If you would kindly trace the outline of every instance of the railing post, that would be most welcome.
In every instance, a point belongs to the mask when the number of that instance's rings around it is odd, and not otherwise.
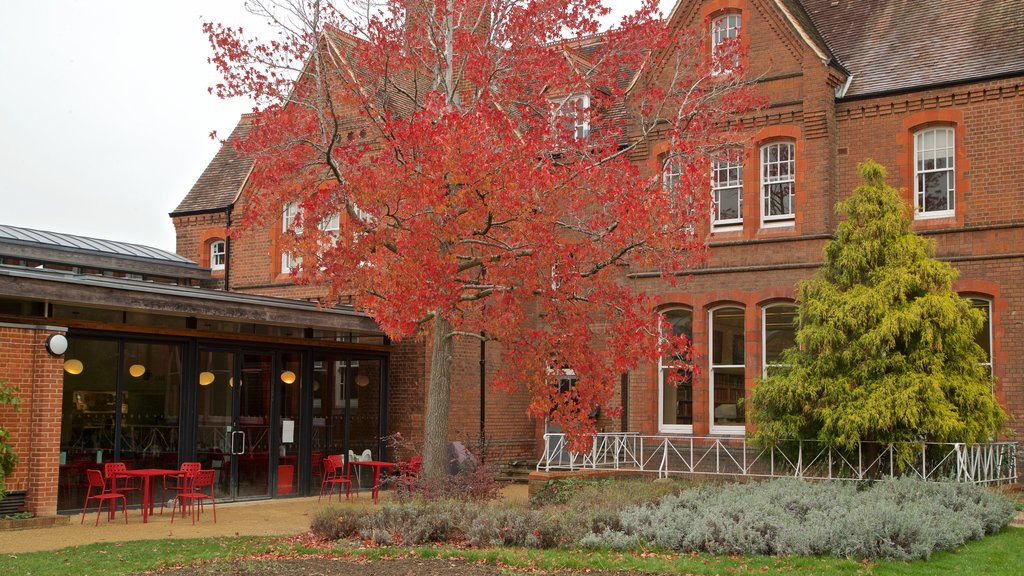
[[[926,456],[927,444],[922,442],[921,453],[921,470],[922,480],[927,480],[927,469]]]
[[[858,480],[863,480],[865,473],[863,466],[863,457],[862,453],[863,445],[863,441],[858,441],[858,463],[857,476]]]
[[[742,441],[743,459],[743,475],[748,475],[749,472],[747,468],[747,450],[746,437],[744,437]]]
[[[803,476],[803,441],[802,439],[798,441],[798,456],[796,464],[795,477],[802,478]]]
[[[668,453],[669,441],[667,437],[663,439],[662,447],[663,453],[662,462],[659,471],[659,478],[667,478],[668,458]]]

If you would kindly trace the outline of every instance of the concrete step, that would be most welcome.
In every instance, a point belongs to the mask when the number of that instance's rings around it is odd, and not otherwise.
[[[497,475],[498,480],[504,482],[509,482],[519,484],[524,484],[528,483],[530,472],[534,471],[536,467],[535,462],[525,461],[514,461],[505,464]]]
[[[1011,521],[1010,526],[1020,528],[1024,528],[1024,512],[1018,512],[1015,518]]]

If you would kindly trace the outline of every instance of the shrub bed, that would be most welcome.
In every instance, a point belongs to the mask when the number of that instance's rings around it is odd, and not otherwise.
[[[779,480],[761,483],[689,486],[677,483],[626,481],[569,482],[544,489],[528,507],[504,503],[448,500],[412,501],[385,505],[373,512],[358,512],[342,508],[325,508],[313,518],[312,531],[327,540],[358,539],[378,545],[466,544],[481,547],[495,546],[552,548],[560,546],[623,549],[657,548],[714,554],[819,555],[873,559],[919,559],[1002,530],[1014,517],[1013,501],[978,487],[960,484],[931,483],[905,479],[866,485]]]

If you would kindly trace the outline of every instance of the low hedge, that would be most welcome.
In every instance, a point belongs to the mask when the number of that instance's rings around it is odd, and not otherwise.
[[[582,547],[622,549],[656,548],[717,554],[828,555],[840,557],[909,559],[928,558],[934,551],[953,549],[970,540],[1000,531],[1015,516],[1013,501],[975,486],[904,479],[861,485],[849,483],[811,483],[798,480],[781,480],[748,484],[703,485],[691,488],[674,484],[652,487],[650,483],[605,481],[586,486],[574,486],[571,494],[537,500],[531,508],[498,502],[472,502],[449,500],[388,504],[373,512],[359,512],[341,508],[325,508],[313,518],[312,531],[328,540],[358,539],[380,545],[467,544],[480,547]]]

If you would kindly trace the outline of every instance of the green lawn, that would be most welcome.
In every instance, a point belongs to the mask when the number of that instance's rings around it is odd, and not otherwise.
[[[936,554],[930,561],[867,563],[831,558],[787,557],[729,557],[667,553],[628,553],[597,551],[530,550],[512,549],[469,550],[450,547],[403,549],[386,548],[338,550],[338,555],[357,555],[376,558],[400,555],[414,555],[422,557],[455,557],[541,570],[577,569],[632,570],[647,572],[677,572],[706,575],[719,574],[743,575],[766,574],[902,575],[907,576],[930,574],[1018,575],[1024,563],[1024,529],[1009,528],[1003,532],[980,541],[969,543],[957,551]],[[218,538],[206,539],[141,541],[72,547],[55,551],[0,556],[0,574],[42,576],[71,574],[75,576],[114,575],[262,554],[301,555],[307,553],[324,553],[274,538]]]

